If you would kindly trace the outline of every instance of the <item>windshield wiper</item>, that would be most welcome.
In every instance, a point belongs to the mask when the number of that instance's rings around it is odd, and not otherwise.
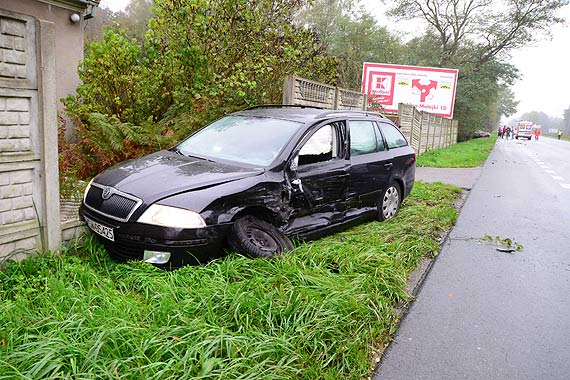
[[[171,151],[178,154],[186,157],[187,156],[183,153],[182,152],[179,148],[173,148],[169,150]]]

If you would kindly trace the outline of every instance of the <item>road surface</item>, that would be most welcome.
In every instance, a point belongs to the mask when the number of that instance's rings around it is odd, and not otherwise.
[[[458,220],[409,312],[403,321],[393,343],[387,350],[374,376],[374,380],[515,379],[566,380],[570,378],[570,143],[542,137],[539,141],[499,140],[484,166],[480,177],[466,200]],[[508,253],[498,251],[495,243],[481,238],[488,236],[512,239],[523,246],[522,252]]]

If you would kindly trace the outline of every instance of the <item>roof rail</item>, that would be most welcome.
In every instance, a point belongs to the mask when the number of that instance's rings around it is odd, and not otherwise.
[[[384,114],[377,112],[371,112],[363,110],[329,110],[324,112],[323,112],[315,116],[315,119],[319,119],[333,114],[340,115],[347,114],[351,115],[358,114],[362,114],[366,116],[376,116],[387,119],[387,118]]]
[[[303,108],[320,109],[324,109],[321,107],[312,106],[304,105],[298,105],[278,104],[262,104],[264,105],[259,105],[253,106],[243,109],[242,110],[242,111],[247,110],[259,109],[266,108]]]

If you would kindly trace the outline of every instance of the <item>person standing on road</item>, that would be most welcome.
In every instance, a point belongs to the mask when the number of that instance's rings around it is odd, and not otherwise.
[[[502,131],[501,138],[505,138],[506,136],[506,130],[507,130],[506,126],[503,126]]]
[[[506,139],[508,140],[511,134],[511,128],[509,127],[507,127],[506,132]]]
[[[539,128],[535,128],[534,132],[535,138],[535,140],[538,140],[540,135],[540,130]]]
[[[498,138],[502,138],[502,128],[500,125],[498,128],[497,134],[498,132]]]
[[[559,129],[558,132],[558,140],[560,140],[563,133],[562,130]]]

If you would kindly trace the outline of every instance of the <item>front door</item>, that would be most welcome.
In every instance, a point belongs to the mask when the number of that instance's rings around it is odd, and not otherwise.
[[[344,156],[343,148],[344,124],[334,123],[322,126],[313,131],[308,136],[293,160],[293,167],[288,172],[289,181],[291,189],[290,205],[292,209],[291,223],[288,229],[289,233],[300,233],[317,228],[324,227],[343,220],[346,207],[346,195],[349,177],[348,171],[350,163]]]

